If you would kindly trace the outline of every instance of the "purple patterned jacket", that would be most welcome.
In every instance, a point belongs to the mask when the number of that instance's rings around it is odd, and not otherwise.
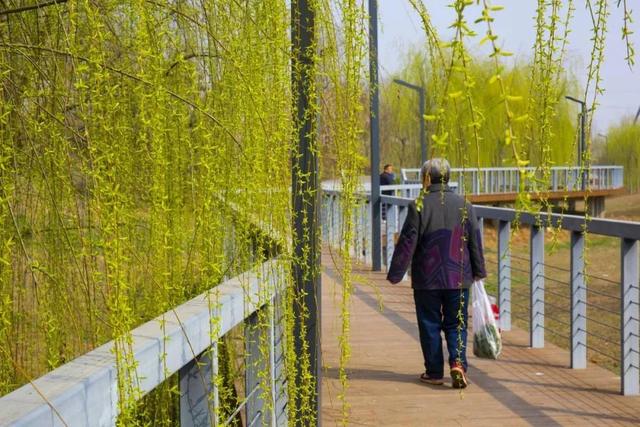
[[[423,199],[422,208],[419,213],[413,201],[408,208],[408,213],[393,255],[387,278],[393,284],[400,282],[411,263],[412,288],[432,290],[468,288],[475,278],[485,278],[486,274],[480,231],[473,207],[460,196],[456,195],[446,184],[432,184]]]

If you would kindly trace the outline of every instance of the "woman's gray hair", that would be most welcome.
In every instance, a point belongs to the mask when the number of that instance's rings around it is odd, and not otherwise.
[[[434,158],[429,160],[424,163],[421,169],[421,175],[423,178],[429,175],[431,183],[435,184],[438,183],[445,183],[449,181],[450,169],[450,164],[446,159],[442,158]]]

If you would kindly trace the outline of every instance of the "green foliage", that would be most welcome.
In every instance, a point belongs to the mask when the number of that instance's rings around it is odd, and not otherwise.
[[[418,101],[416,94],[392,82],[392,78],[400,78],[424,87],[433,88],[432,73],[424,51],[414,47],[407,52],[401,71],[387,79],[381,88],[381,148],[384,161],[407,167],[418,167],[420,159]],[[500,91],[495,78],[492,63],[481,58],[473,58],[469,61],[467,74],[475,83],[470,91],[476,110],[482,112],[483,122],[478,131],[481,142],[479,153],[474,144],[470,144],[467,165],[485,167],[517,166],[505,139],[505,117],[501,110]],[[526,156],[534,166],[546,162],[556,165],[575,164],[576,112],[574,106],[563,100],[564,95],[577,92],[577,85],[572,77],[563,73],[558,84],[553,86],[553,107],[549,127],[552,131],[549,140],[549,153],[543,162],[543,154],[535,142],[524,147]],[[526,134],[529,127],[528,110],[531,101],[530,84],[531,64],[517,63],[512,66],[506,66],[501,77],[513,101],[514,129],[517,134]],[[434,145],[429,135],[435,132],[434,99],[427,90],[427,133],[429,145]],[[456,151],[452,151],[451,158],[453,167],[463,164]],[[459,111],[459,119],[466,123],[470,120],[470,111]],[[451,83],[463,88],[463,76],[457,75]],[[475,139],[468,128],[464,133],[464,138],[470,141]],[[535,126],[536,136],[532,137],[537,139],[542,130]]]
[[[346,368],[351,356],[350,342],[350,301],[353,290],[352,257],[358,245],[353,212],[357,212],[365,201],[357,195],[361,191],[359,178],[363,173],[366,159],[362,154],[363,129],[365,123],[363,115],[364,73],[367,63],[367,55],[366,14],[361,0],[340,0],[333,5],[333,11],[330,1],[323,4],[323,15],[326,20],[321,28],[321,48],[324,54],[320,61],[320,66],[324,89],[320,95],[321,115],[330,121],[321,130],[325,143],[323,149],[331,160],[325,163],[325,175],[339,177],[342,191],[341,204],[343,219],[340,235],[342,243],[338,251],[338,264],[342,282],[341,307],[341,332],[339,338],[340,355],[339,364],[339,377],[342,389],[338,396],[342,405],[341,425],[347,425],[349,421],[349,406],[347,400],[348,380]]]
[[[180,2],[78,0],[0,16],[0,297],[0,395],[109,340],[115,339],[122,424],[145,423],[132,401],[140,397],[129,332],[135,326],[216,285],[220,281],[263,261],[265,237],[255,234],[257,221],[285,243],[289,235],[290,199],[291,101],[289,59],[289,11],[280,0]],[[175,400],[170,384],[151,401]],[[163,424],[171,424],[172,411],[168,409]]]
[[[274,247],[309,280],[320,274],[312,256],[291,257],[291,218],[298,218],[291,205],[291,158],[297,158],[298,121],[292,119],[292,71],[304,73],[311,100],[309,115],[322,117],[318,126],[326,176],[340,177],[343,191],[340,266],[343,282],[340,372],[344,424],[349,423],[347,402],[352,258],[356,242],[353,212],[363,208],[358,179],[365,166],[366,87],[364,80],[367,62],[366,11],[364,0],[310,1],[317,14],[317,32],[310,66],[292,61],[290,8],[283,0],[206,0],[199,2],[139,0],[74,0],[0,11],[0,395],[111,339],[115,341],[122,425],[175,423],[176,379],[170,378],[139,406],[138,378],[131,350],[131,329],[271,256]],[[432,25],[429,11],[422,1],[408,0],[420,16],[428,42],[423,51],[410,52],[400,77],[427,87],[429,120],[430,156],[447,156],[455,166],[536,165],[545,170],[552,164],[571,162],[574,112],[560,99],[576,89],[562,67],[573,2],[539,0],[533,63],[504,66],[505,52],[490,23],[501,8],[478,0],[489,56],[483,59],[470,54],[469,47],[477,36],[468,21],[472,0],[452,0],[454,38],[444,43]],[[296,354],[294,334],[306,336],[304,295],[287,282],[284,304],[286,355],[290,422],[311,426],[317,417],[312,405],[315,388],[308,348]],[[415,99],[388,83],[383,83],[383,161],[414,167],[418,151]],[[597,104],[608,12],[606,0],[586,1],[594,19],[593,49],[585,93],[593,107]],[[214,379],[228,407],[215,409],[219,415],[229,414],[240,398],[234,384],[238,371],[237,343],[227,340],[221,347],[221,375]],[[626,2],[623,35],[627,41],[629,65],[633,62],[631,15]],[[308,256],[321,243],[305,235],[302,250]],[[518,207],[531,209],[523,186]],[[211,335],[215,341],[219,319],[211,319]],[[295,170],[299,181],[314,178]],[[306,224],[317,224],[317,218],[302,218]]]
[[[622,165],[624,168],[624,183],[627,190],[631,192],[636,192],[640,191],[640,123],[634,124],[631,117],[623,120],[620,124],[613,126],[608,130],[603,162],[610,164]]]

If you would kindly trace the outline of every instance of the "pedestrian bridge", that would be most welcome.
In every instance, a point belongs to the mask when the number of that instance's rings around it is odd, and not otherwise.
[[[624,191],[623,166],[597,165],[586,168],[565,166],[551,167],[547,169],[531,167],[522,168],[508,167],[474,168],[451,168],[450,179],[459,193],[465,194],[472,203],[488,203],[511,202],[515,201],[520,191],[527,191],[533,199],[543,199],[555,201],[568,199],[572,200],[584,198],[588,188],[590,198],[597,198],[618,195]],[[420,169],[402,168],[401,173],[401,183],[411,187],[398,188],[405,190],[404,196],[409,197],[417,195],[420,183]],[[410,193],[405,191],[411,189]]]
[[[356,273],[360,279],[355,286],[351,310],[351,340],[352,354],[347,371],[350,379],[347,397],[350,407],[350,418],[353,425],[442,426],[527,426],[639,425],[640,421],[640,397],[620,396],[618,376],[605,369],[590,363],[583,369],[570,369],[570,353],[548,342],[541,348],[530,348],[528,332],[515,327],[503,333],[504,346],[499,361],[476,359],[469,348],[469,378],[472,384],[462,391],[452,389],[449,382],[442,386],[428,386],[418,381],[422,363],[411,290],[408,281],[394,286],[384,280],[385,275],[362,266]],[[338,376],[338,338],[340,331],[340,303],[334,295],[340,295],[341,282],[327,249],[323,257],[323,354],[325,366],[322,397],[324,425],[337,425],[342,415],[341,403],[338,397],[341,391]]]
[[[589,197],[588,213],[593,216],[601,216],[605,209],[605,198],[624,194],[624,170],[622,166],[604,165],[596,165],[588,168],[565,166],[551,167],[546,169],[531,167],[522,168],[508,167],[473,168],[452,168],[450,172],[450,186],[459,194],[463,194],[471,203],[496,205],[514,203],[520,194],[527,193],[531,200],[545,200],[551,204],[558,206],[563,205],[565,211],[573,213],[576,209],[576,201],[583,201],[585,197]],[[401,168],[400,184],[380,186],[384,194],[391,194],[398,197],[416,198],[421,188],[420,168]],[[339,190],[339,180],[323,181],[323,188],[327,190]],[[364,192],[371,192],[370,176],[362,178],[361,187]]]
[[[394,287],[385,281],[385,272],[371,272],[371,228],[369,194],[363,192],[360,204],[352,209],[352,220],[356,227],[351,257],[360,261],[351,309],[352,358],[347,371],[351,379],[348,394],[352,420],[361,425],[407,425],[468,426],[527,425],[553,426],[566,425],[640,425],[640,291],[639,251],[640,223],[586,218],[574,215],[517,213],[512,209],[478,206],[475,210],[483,230],[488,273],[487,288],[498,300],[505,349],[498,361],[477,359],[472,354],[472,339],[468,342],[471,386],[461,392],[443,386],[426,386],[418,381],[422,363],[411,290],[408,280]],[[343,244],[341,237],[343,204],[339,190],[325,189],[323,210],[324,239],[327,246],[323,260],[323,349],[326,372],[323,384],[323,415],[326,420],[339,422],[342,415],[338,394],[336,338],[339,330],[339,308],[336,299],[342,284],[331,253]],[[383,195],[380,200],[386,211],[382,237],[383,262],[388,265],[411,198]],[[604,263],[616,265],[611,276],[585,268],[585,242],[587,235],[594,239],[608,239],[618,243],[617,252]],[[554,242],[544,240],[551,234],[565,234],[566,265],[558,265],[546,259]],[[518,249],[511,231],[516,222],[523,231],[515,237],[528,234],[524,252]]]
[[[350,303],[352,356],[346,368],[350,379],[346,395],[351,425],[470,425],[638,425],[640,421],[640,314],[639,223],[596,219],[586,222],[582,216],[518,214],[510,209],[478,206],[476,212],[484,227],[489,274],[488,285],[498,298],[505,345],[499,361],[479,360],[469,350],[471,386],[460,393],[446,386],[427,386],[418,381],[422,363],[409,282],[394,286],[385,283],[384,272],[371,272],[371,224],[366,193],[350,213],[356,226],[352,256],[356,264],[354,294]],[[172,374],[178,374],[179,409],[182,426],[231,425],[288,425],[288,385],[283,356],[286,350],[282,316],[277,305],[288,269],[276,255],[267,262],[226,282],[132,331],[131,347],[139,380],[137,399],[160,385]],[[114,426],[119,412],[117,370],[111,342],[70,362],[0,399],[0,426]],[[339,190],[323,190],[321,211],[323,240],[322,273],[322,386],[321,415],[324,425],[337,425],[344,419],[339,376],[340,296],[342,285],[334,251],[344,244],[341,234],[344,205]],[[243,325],[245,352],[243,396],[237,408],[223,419],[219,418],[217,385],[218,361],[216,342],[238,325]],[[619,273],[603,284],[584,269],[585,232],[619,240]],[[394,236],[401,226],[410,198],[381,196],[387,210],[384,238],[386,258],[393,252]],[[571,265],[564,271],[546,261],[545,233],[551,227],[570,235],[569,256]],[[512,250],[511,229],[515,221],[529,231],[528,251],[524,255]],[[598,355],[608,355],[611,363],[599,366],[591,362]]]

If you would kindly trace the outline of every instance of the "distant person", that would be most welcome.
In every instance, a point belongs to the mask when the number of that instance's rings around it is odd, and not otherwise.
[[[393,185],[395,182],[395,175],[393,172],[393,164],[385,164],[383,170],[383,171],[380,175],[380,186],[387,185]],[[386,205],[382,204],[381,211],[382,220],[386,220]],[[384,190],[380,192],[383,195],[393,196],[395,191],[391,190]]]
[[[380,186],[387,185],[393,185],[395,182],[395,175],[393,171],[393,164],[385,164],[383,170],[383,171],[380,175]],[[392,195],[394,194],[393,190],[386,190],[381,193],[387,195]]]
[[[464,388],[468,385],[466,377],[467,365],[466,353],[469,288],[473,281],[486,277],[480,230],[472,205],[453,192],[448,185],[450,168],[449,163],[444,159],[436,158],[425,162],[422,169],[424,196],[409,204],[407,216],[394,252],[387,278],[393,284],[400,283],[411,263],[411,278],[422,350],[424,359],[425,371],[420,377],[421,382],[437,385],[444,384],[444,361],[441,334],[443,330],[448,347],[450,374],[454,388]]]

